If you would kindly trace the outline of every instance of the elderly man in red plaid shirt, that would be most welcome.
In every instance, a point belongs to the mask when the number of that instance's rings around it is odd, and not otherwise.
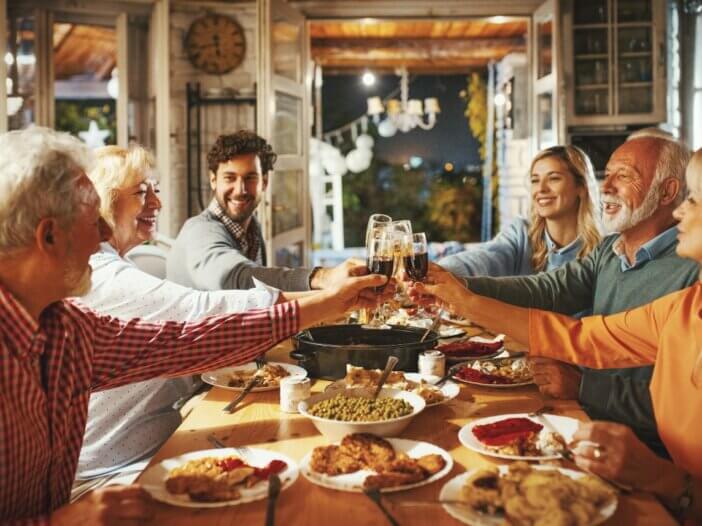
[[[339,316],[351,308],[375,306],[377,299],[371,288],[383,284],[387,279],[379,274],[346,278],[337,287],[265,309],[206,318],[198,322],[145,323],[138,320],[121,320],[83,309],[63,298],[84,294],[91,288],[89,258],[112,233],[98,213],[99,198],[85,174],[90,154],[77,139],[40,127],[0,135],[0,521],[4,524],[138,524],[149,517],[149,496],[137,486],[116,487],[97,490],[73,504],[67,504],[85,428],[88,400],[91,392],[161,376],[180,376],[251,360],[300,329]]]

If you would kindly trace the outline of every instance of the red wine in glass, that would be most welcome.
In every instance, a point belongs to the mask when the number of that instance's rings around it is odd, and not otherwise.
[[[421,281],[426,277],[428,270],[428,266],[429,260],[427,251],[422,253],[417,253],[411,256],[404,256],[404,267],[409,277],[414,281]]]
[[[374,256],[367,261],[367,266],[370,273],[386,275],[389,280],[393,273],[394,267],[394,258],[391,256]],[[385,289],[385,285],[379,287],[375,287],[374,289],[376,293],[380,293]]]

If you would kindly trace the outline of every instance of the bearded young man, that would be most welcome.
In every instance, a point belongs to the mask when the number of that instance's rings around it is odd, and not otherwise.
[[[254,212],[262,199],[269,182],[269,173],[273,168],[277,156],[263,138],[248,130],[241,130],[233,134],[220,136],[208,153],[209,179],[214,196],[207,209],[184,224],[168,257],[167,270],[168,279],[189,287],[202,290],[247,289],[254,286],[253,277],[284,291],[302,291],[325,288],[344,278],[354,263],[350,260],[332,269],[320,268],[302,268],[266,267],[267,261],[264,238]]]
[[[160,377],[175,377],[251,361],[301,329],[339,316],[351,308],[374,306],[377,297],[370,287],[386,284],[386,277],[375,275],[344,279],[338,287],[267,308],[203,318],[197,321],[148,323],[138,319],[124,320],[101,315],[64,299],[87,292],[91,284],[90,256],[113,234],[99,213],[100,198],[86,175],[90,162],[88,149],[78,139],[44,128],[37,127],[0,134],[0,523],[7,525],[31,524],[74,525],[139,524],[150,516],[150,498],[139,486],[125,486],[93,491],[77,502],[67,504],[85,430],[88,402],[92,392]]]
[[[603,223],[608,232],[619,232],[605,238],[596,249],[583,259],[573,261],[556,270],[531,276],[502,278],[479,277],[466,279],[467,286],[472,292],[519,306],[549,310],[571,315],[590,310],[594,314],[611,314],[631,309],[650,302],[657,298],[689,286],[698,280],[699,269],[693,261],[680,258],[675,252],[677,230],[672,212],[685,196],[685,170],[690,154],[683,146],[676,142],[656,135],[638,133],[614,152],[609,160],[602,188]],[[577,399],[591,418],[619,422],[632,427],[639,437],[660,455],[666,453],[657,433],[649,391],[652,367],[604,370],[580,369],[554,360],[534,359],[534,379],[543,393],[558,398]]]

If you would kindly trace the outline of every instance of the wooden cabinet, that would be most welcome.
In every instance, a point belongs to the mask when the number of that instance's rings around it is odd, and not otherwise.
[[[666,120],[665,38],[666,20],[665,2],[660,0],[567,0],[563,5],[564,39],[564,80],[567,97],[567,126],[655,124]]]

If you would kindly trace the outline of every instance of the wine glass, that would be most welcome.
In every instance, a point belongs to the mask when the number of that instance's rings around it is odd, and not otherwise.
[[[368,252],[372,239],[384,235],[385,231],[392,223],[392,219],[390,216],[383,214],[372,214],[368,220],[366,232],[366,240],[365,244],[367,252]],[[359,312],[358,322],[363,325],[368,324],[371,318],[371,310],[363,308]]]
[[[419,282],[425,279],[428,272],[428,246],[426,234],[422,232],[406,236],[406,243],[411,247],[409,254],[404,256],[403,260],[405,272],[412,281]],[[421,304],[417,310],[417,314],[421,316],[426,313]]]
[[[398,283],[402,283],[401,278],[402,272],[404,268],[403,261],[404,257],[411,253],[411,246],[407,241],[407,236],[411,236],[412,232],[412,226],[410,220],[398,220],[392,222],[391,226],[395,242],[394,246],[395,264],[395,275],[398,279]],[[394,299],[397,305],[402,305],[408,303],[409,299],[406,294],[405,290],[403,286],[398,286]],[[386,308],[387,304],[383,306]]]
[[[370,273],[380,274],[385,275],[389,280],[393,274],[395,266],[394,247],[394,238],[391,232],[381,227],[376,227],[372,232],[369,243],[367,247],[367,266]],[[368,324],[373,327],[388,327],[384,325],[384,313],[381,308],[376,308],[372,319]],[[379,294],[384,290],[385,285],[373,289]]]
[[[367,225],[366,234],[366,247],[370,246],[369,245],[370,239],[372,235],[375,235],[374,232],[379,232],[379,229],[385,228],[389,227],[392,223],[392,218],[384,214],[372,214],[369,218]]]
[[[428,245],[425,233],[421,232],[406,236],[411,246],[411,250],[410,254],[404,256],[404,263],[405,271],[412,281],[424,281],[428,272]]]

